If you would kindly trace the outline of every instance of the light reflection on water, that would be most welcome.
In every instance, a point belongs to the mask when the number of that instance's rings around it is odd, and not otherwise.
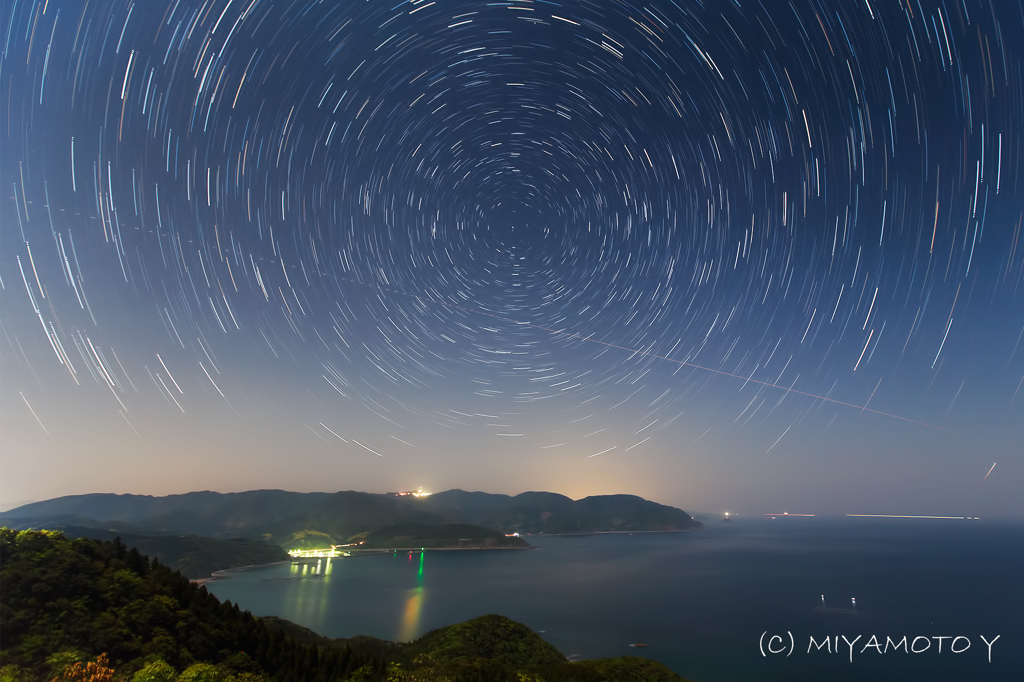
[[[416,587],[408,591],[408,597],[404,609],[398,641],[413,641],[420,633],[420,621],[424,596],[423,575],[425,552],[421,550],[419,554],[419,562],[417,574],[417,583]],[[410,551],[409,559],[411,562],[413,555]]]
[[[287,591],[291,608],[280,616],[297,623],[322,622],[327,617],[330,600],[330,578],[333,568],[331,558],[317,560],[315,564],[307,562],[292,562],[289,567],[289,577],[285,579],[293,585]]]
[[[410,641],[433,629],[493,612],[508,616],[538,631],[562,653],[590,658],[635,654],[660,660],[688,678],[708,682],[742,679],[795,682],[807,680],[905,682],[921,679],[1020,679],[1007,671],[1024,668],[1024,632],[1016,615],[1024,601],[1024,527],[990,525],[845,523],[819,520],[783,526],[739,519],[726,526],[714,526],[695,533],[529,538],[539,551],[433,552],[429,579],[425,574],[426,552],[342,558],[320,564],[276,565],[239,572],[210,584],[211,592],[259,615],[278,615],[329,637],[372,636],[394,641]],[[795,636],[880,636],[970,634],[976,646],[960,657],[862,657],[844,667],[827,656],[794,655],[778,661],[765,660],[758,651],[758,638],[766,630],[793,631]],[[978,678],[980,632],[1007,644]],[[631,642],[649,643],[648,649],[628,648]]]

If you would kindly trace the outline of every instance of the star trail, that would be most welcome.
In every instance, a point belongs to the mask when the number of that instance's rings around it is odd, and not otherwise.
[[[1003,0],[551,2],[164,0],[158,2],[9,0],[2,9],[0,274],[4,504],[91,491],[167,493],[198,489],[411,489],[554,490],[575,496],[625,491],[692,508],[797,506],[829,513],[876,504],[880,513],[1024,514],[1018,492],[1024,477],[1024,186],[1024,8]]]

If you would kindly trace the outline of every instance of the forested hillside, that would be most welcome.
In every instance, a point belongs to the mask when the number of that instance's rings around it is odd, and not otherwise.
[[[355,536],[389,525],[404,524],[437,525],[447,523],[469,524],[505,534],[677,531],[697,528],[702,525],[680,509],[629,495],[603,495],[574,500],[560,494],[530,491],[514,496],[452,490],[421,497],[346,491],[327,494],[262,490],[227,494],[200,492],[162,497],[98,494],[71,496],[30,504],[3,513],[2,523],[13,528],[96,527],[140,535],[166,534],[255,539],[290,549],[348,543]]]
[[[500,616],[487,616],[431,632],[415,642],[403,644],[362,637],[349,640],[329,640],[281,619],[261,619],[219,600],[175,571],[114,540],[71,539],[52,531],[14,531],[0,528],[0,623],[0,682],[340,682],[344,680],[368,682],[665,682],[682,680],[659,663],[633,657],[571,663],[527,627]]]
[[[0,660],[5,680],[36,680],[55,679],[80,682],[87,662],[94,665],[89,676],[131,678],[146,670],[135,682],[168,682],[180,672],[192,671],[182,682],[227,682],[239,676],[238,682],[260,682],[257,678],[294,682],[328,682],[362,669],[364,679],[383,679],[387,661],[340,646],[324,648],[303,644],[267,628],[259,619],[215,597],[177,573],[117,541],[103,542],[87,539],[68,539],[59,533],[1,530],[0,535],[0,621],[3,625]],[[216,676],[211,670],[196,665],[217,666]]]

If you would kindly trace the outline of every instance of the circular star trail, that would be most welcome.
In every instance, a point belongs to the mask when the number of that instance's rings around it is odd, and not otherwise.
[[[738,494],[761,486],[818,503],[847,477],[891,486],[894,501],[921,471],[933,469],[909,501],[932,501],[1019,450],[1024,359],[1022,138],[1024,17],[1018,4],[972,0],[736,2],[341,2],[238,0],[62,3],[14,0],[2,12],[2,274],[5,450],[24,453],[11,485],[63,470],[62,492],[114,475],[117,488],[156,471],[195,488],[180,468],[205,467],[224,488],[267,471],[297,487],[450,485],[614,488]],[[973,504],[985,494],[976,486],[962,495]]]

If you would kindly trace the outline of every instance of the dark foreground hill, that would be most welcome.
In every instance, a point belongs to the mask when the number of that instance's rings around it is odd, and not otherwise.
[[[258,619],[228,602],[222,602],[180,574],[120,543],[68,538],[59,533],[44,531],[14,531],[4,528],[0,530],[0,615],[4,633],[0,645],[0,679],[11,682],[111,682],[130,679],[134,682],[326,682],[349,680],[392,682],[621,682],[668,682],[682,679],[660,664],[645,659],[619,658],[571,663],[535,633],[519,623],[494,615],[436,630],[408,645],[362,637],[332,641],[281,619]]]
[[[514,496],[452,490],[425,497],[402,496],[345,491],[334,493],[295,493],[263,490],[240,493],[221,494],[208,491],[163,497],[100,494],[71,496],[26,505],[4,513],[2,520],[12,527],[52,527],[54,520],[66,519],[60,525],[111,527],[137,534],[168,534],[263,540],[287,549],[316,547],[350,542],[353,537],[389,525],[408,524],[435,525],[449,523],[470,524],[504,534],[623,532],[688,530],[702,525],[682,510],[629,495],[592,496],[576,501],[555,493],[529,492]]]
[[[110,528],[39,523],[28,527],[44,527],[50,530],[59,531],[69,538],[90,538],[100,540],[113,540],[118,537],[125,545],[160,561],[165,565],[191,579],[205,578],[217,571],[238,567],[272,563],[290,560],[289,555],[283,548],[257,540],[241,538],[221,539],[190,535],[147,535]],[[12,524],[17,529],[28,529],[23,526]]]

